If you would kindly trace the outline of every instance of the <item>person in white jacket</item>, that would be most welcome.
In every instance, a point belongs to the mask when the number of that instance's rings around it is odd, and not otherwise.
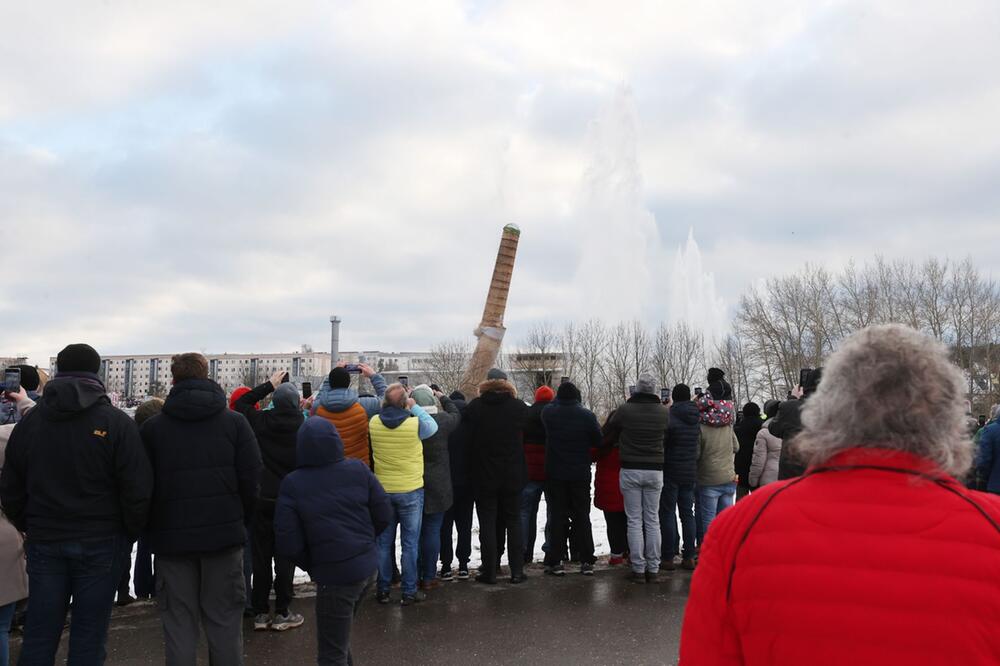
[[[767,426],[768,420],[763,426],[756,436],[748,479],[751,488],[755,489],[778,480],[779,461],[782,445],[782,440],[771,433]],[[764,410],[765,416],[769,420],[774,417],[777,413],[780,402],[776,400],[771,400],[765,403]]]

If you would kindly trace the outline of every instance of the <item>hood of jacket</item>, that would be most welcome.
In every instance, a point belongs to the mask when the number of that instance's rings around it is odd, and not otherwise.
[[[482,382],[479,386],[480,399],[487,404],[496,404],[504,401],[509,397],[517,398],[517,392],[515,387],[510,381],[503,379],[493,379]]]
[[[173,418],[185,421],[198,421],[207,419],[226,409],[227,405],[226,395],[220,386],[212,380],[204,379],[190,379],[180,381],[173,386],[161,411]]]
[[[267,427],[272,432],[285,434],[295,432],[302,426],[304,418],[301,410],[297,408],[282,407],[267,410],[262,413]]]
[[[314,416],[307,419],[298,431],[296,447],[296,464],[297,468],[310,467],[321,467],[344,460],[344,448],[343,443],[336,429],[330,421],[321,417]]]
[[[398,427],[409,418],[413,416],[410,411],[394,406],[387,406],[382,409],[378,417],[387,428],[394,429]]]
[[[318,404],[328,411],[338,413],[346,410],[359,401],[359,397],[357,391],[351,388],[331,388],[325,379],[317,397]]]
[[[638,404],[659,404],[661,401],[659,396],[652,394],[639,392],[628,398],[627,403]]]
[[[687,425],[694,425],[699,423],[700,417],[700,413],[696,404],[689,400],[676,402],[670,407],[671,419],[676,419]]]
[[[64,373],[60,374],[46,385],[40,404],[41,409],[47,418],[53,420],[67,420],[99,403],[111,404],[104,386],[97,375],[89,373]]]

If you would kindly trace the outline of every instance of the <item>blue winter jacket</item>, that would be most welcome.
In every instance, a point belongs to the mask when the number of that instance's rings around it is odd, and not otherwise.
[[[360,582],[372,575],[377,567],[376,538],[388,525],[393,515],[388,496],[368,467],[362,461],[344,458],[343,444],[333,424],[322,417],[310,417],[302,426],[297,435],[297,469],[288,474],[282,482],[276,506],[274,522],[277,552],[308,572],[314,581],[321,584],[346,585]]]
[[[664,478],[678,485],[694,484],[697,476],[697,464],[699,455],[700,423],[698,406],[693,402],[688,400],[673,403],[670,408],[670,417],[664,441]]]
[[[982,478],[986,480],[986,491],[1000,494],[1000,419],[986,426],[981,432],[978,445],[976,465]]]
[[[546,479],[565,481],[585,481],[590,480],[591,448],[599,448],[602,444],[601,428],[593,412],[583,407],[579,400],[558,398],[541,410],[541,419],[546,431],[545,464]]]

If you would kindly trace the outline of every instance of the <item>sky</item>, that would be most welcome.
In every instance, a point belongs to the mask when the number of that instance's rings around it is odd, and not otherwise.
[[[342,317],[342,349],[425,350],[444,340],[469,338],[481,314],[502,226],[512,221],[523,229],[507,313],[508,345],[516,346],[535,321],[638,318],[651,323],[676,317],[675,254],[693,231],[704,273],[688,281],[712,285],[731,314],[743,292],[765,277],[796,270],[808,262],[836,268],[852,258],[972,257],[983,271],[1000,275],[1000,39],[1000,3],[990,0],[612,2],[123,2],[37,2],[0,4],[0,204],[6,288],[0,290],[0,356],[24,354],[43,367],[67,343],[86,341],[105,354],[294,351],[303,343],[328,349],[330,314]]]

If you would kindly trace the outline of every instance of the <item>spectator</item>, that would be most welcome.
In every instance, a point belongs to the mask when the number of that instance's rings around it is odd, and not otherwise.
[[[779,460],[778,480],[782,480],[799,476],[805,471],[805,467],[796,461],[790,448],[799,432],[803,429],[801,413],[810,398],[816,393],[823,375],[823,368],[817,368],[805,374],[805,383],[797,388],[793,396],[799,399],[788,400],[781,403],[777,415],[768,422],[768,428],[771,434],[782,440],[783,444]]]
[[[763,424],[760,406],[753,402],[748,402],[742,409],[743,419],[733,428],[738,442],[739,449],[735,456],[734,465],[735,471],[738,477],[737,488],[737,501],[750,492],[749,474],[756,438]]]
[[[246,605],[244,611],[244,616],[253,619],[255,615],[251,598],[253,567],[252,538],[252,529],[248,528],[246,531],[243,553],[243,567],[246,595]],[[237,402],[251,391],[250,387],[244,386],[240,386],[233,390],[229,397],[228,404],[230,410],[238,412],[237,406]],[[254,411],[260,411],[260,407],[259,403],[254,403]]]
[[[619,566],[625,562],[624,557],[628,550],[627,531],[627,519],[619,481],[621,468],[619,447],[607,437],[602,435],[602,447],[593,452],[596,463],[596,470],[594,486],[594,505],[604,513],[607,535],[610,549],[609,566]],[[615,413],[611,412],[606,421],[605,427]]]
[[[229,409],[233,411],[239,411],[236,406],[239,399],[250,393],[252,389],[246,386],[239,386],[234,389],[229,396],[228,403]],[[259,405],[255,404],[255,409],[259,410]]]
[[[26,598],[28,594],[28,581],[25,563],[24,541],[21,534],[0,511],[0,666],[7,666],[9,662],[9,635],[18,602]],[[29,397],[23,385],[19,393],[6,393],[5,396],[17,411],[19,418],[36,405]],[[0,470],[4,464],[6,444],[15,424],[0,425]]]
[[[200,622],[207,635],[210,660],[216,664],[243,664],[242,611],[246,604],[246,592],[242,569],[242,551],[259,493],[261,455],[253,432],[244,415],[227,409],[226,396],[220,386],[208,378],[208,360],[198,352],[174,355],[171,364],[173,385],[160,414],[147,420],[140,430],[154,471],[155,486],[147,536],[157,564],[157,598],[165,635],[166,659],[167,664],[193,664],[196,660]]]
[[[985,427],[979,435],[979,440],[977,446],[976,466],[980,477],[984,482],[986,491],[996,494],[1000,494],[1000,421],[994,415],[994,420]]]
[[[106,657],[105,644],[112,605],[123,562],[124,543],[137,537],[147,521],[152,484],[151,471],[134,422],[125,413],[113,407],[97,374],[102,360],[90,345],[72,343],[57,354],[58,376],[49,382],[37,407],[26,414],[10,435],[0,485],[0,500],[5,515],[16,528],[25,533],[31,603],[20,660],[25,664],[53,664],[71,599],[73,610],[70,626],[69,663],[102,664]]]
[[[300,396],[296,387],[286,382],[287,372],[282,370],[274,373],[271,379],[241,396],[235,403],[236,410],[244,415],[252,428],[260,450],[262,461],[260,493],[251,528],[252,578],[252,601],[255,631],[272,630],[283,631],[301,626],[305,618],[289,609],[293,597],[294,563],[275,554],[274,512],[281,480],[296,467],[296,436],[304,420],[300,404]],[[257,411],[257,404],[272,394],[272,409]],[[270,596],[273,582],[275,597],[275,615],[271,617]]]
[[[698,543],[703,543],[704,537],[716,515],[732,505],[736,491],[736,477],[734,465],[734,454],[740,449],[732,425],[734,411],[731,387],[723,378],[721,369],[709,369],[709,392],[697,400],[701,422],[697,482],[697,500],[700,517]]]
[[[276,549],[279,554],[307,571],[316,585],[316,611],[318,664],[351,665],[350,637],[353,620],[375,579],[378,559],[376,539],[389,525],[393,511],[387,495],[366,464],[356,459],[345,458],[342,442],[334,426],[326,419],[311,416],[297,433],[297,469],[287,475],[281,483],[275,514]]]
[[[866,328],[847,338],[829,360],[822,384],[804,406],[797,452],[809,466],[798,479],[770,484],[718,518],[704,545],[685,614],[680,647],[681,664],[909,664],[996,664],[1000,641],[993,618],[1000,616],[1000,527],[1000,498],[964,489],[955,479],[969,469],[972,453],[959,396],[966,379],[950,362],[947,347],[901,324]]]
[[[437,432],[423,443],[424,512],[420,535],[420,563],[419,588],[426,591],[440,584],[436,579],[438,558],[440,554],[441,532],[445,511],[451,507],[453,500],[448,449],[450,435],[458,427],[461,417],[458,409],[450,399],[442,393],[432,391],[428,385],[419,385],[412,391],[411,396],[419,407],[425,410],[438,425]]]
[[[453,504],[445,513],[441,534],[441,580],[453,580],[452,566],[453,556],[458,558],[458,579],[466,581],[469,577],[468,563],[472,553],[471,540],[474,506],[474,491],[469,476],[466,462],[468,431],[463,419],[449,438],[449,463],[452,482]],[[464,414],[466,403],[465,396],[459,391],[454,391],[449,397],[460,413]],[[457,535],[457,542],[452,544],[453,525]]]
[[[748,480],[751,488],[756,489],[778,480],[778,471],[780,455],[782,447],[782,440],[774,436],[765,424],[760,429],[755,439],[753,454]],[[780,403],[776,400],[769,400],[764,407],[764,413],[768,420],[774,418],[778,411]]]
[[[594,414],[583,406],[581,393],[574,384],[567,381],[559,385],[555,400],[542,411],[542,420],[546,430],[546,497],[552,513],[551,538],[550,547],[545,559],[546,573],[561,576],[565,573],[561,562],[566,559],[567,521],[572,520],[581,567],[580,574],[592,576],[595,559],[592,530],[590,521],[591,451],[602,446],[601,428]]]
[[[369,447],[369,421],[381,410],[381,403],[386,391],[386,383],[383,377],[366,364],[357,365],[364,376],[370,379],[377,396],[360,397],[354,389],[350,388],[351,376],[345,368],[345,363],[341,362],[337,367],[333,368],[314,399],[312,413],[327,419],[333,423],[344,442],[346,456],[360,460],[370,466],[371,462]]]
[[[698,408],[691,400],[691,392],[688,386],[682,383],[674,386],[672,390],[669,422],[666,431],[664,446],[664,482],[660,505],[659,516],[663,534],[662,544],[663,560],[662,568],[672,571],[675,567],[674,560],[678,554],[682,554],[681,569],[690,570],[695,569],[696,545],[696,528],[694,511],[700,431],[700,421]],[[677,530],[678,515],[680,520],[683,539],[683,551],[679,553],[681,536]]]
[[[468,463],[476,493],[476,508],[479,520],[482,563],[476,581],[486,584],[496,584],[498,549],[497,521],[500,514],[506,527],[511,583],[518,584],[524,582],[522,532],[520,524],[520,495],[528,479],[523,444],[523,432],[527,409],[525,403],[518,399],[516,389],[501,370],[494,368],[489,371],[487,378],[479,387],[479,396],[468,404],[464,417],[468,424],[469,444]]]
[[[134,601],[130,594],[130,580],[128,563],[131,562],[132,546],[135,545],[134,580],[135,593],[138,599],[147,600],[155,596],[155,581],[151,554],[146,538],[141,534],[135,543],[129,542],[125,550],[125,564],[119,584],[117,596],[117,605],[122,606],[128,605]],[[152,398],[137,407],[134,417],[137,427],[141,428],[144,422],[161,411],[164,401],[159,398]]]
[[[36,404],[40,398],[41,376],[37,368],[24,364],[9,366],[9,369],[20,369],[20,384],[27,398]],[[0,425],[16,424],[20,419],[22,414],[12,399],[4,399],[0,394]]]
[[[394,511],[389,524],[378,537],[379,567],[377,602],[384,604],[389,602],[395,552],[396,528],[400,526],[402,592],[401,605],[406,606],[425,600],[426,596],[417,589],[417,569],[420,533],[424,506],[424,475],[423,441],[432,437],[438,430],[438,423],[407,394],[406,388],[401,384],[392,384],[386,389],[380,413],[372,418],[369,425],[375,474],[389,496]]]
[[[644,374],[639,377],[634,394],[616,410],[606,427],[605,434],[609,441],[619,443],[621,463],[620,483],[628,522],[628,541],[631,564],[629,579],[636,583],[658,583],[661,549],[661,537],[658,511],[663,484],[664,436],[669,420],[669,410],[660,400],[652,377]]]
[[[534,402],[527,410],[523,435],[524,449],[528,478],[521,495],[521,518],[524,552],[524,564],[531,564],[534,560],[534,550],[537,532],[537,517],[540,501],[545,488],[545,462],[546,432],[541,416],[543,409],[551,403],[556,395],[550,386],[539,386],[534,395]],[[547,550],[549,530],[548,518],[551,508],[547,497],[546,503],[547,513],[545,530],[546,540],[542,551]]]

